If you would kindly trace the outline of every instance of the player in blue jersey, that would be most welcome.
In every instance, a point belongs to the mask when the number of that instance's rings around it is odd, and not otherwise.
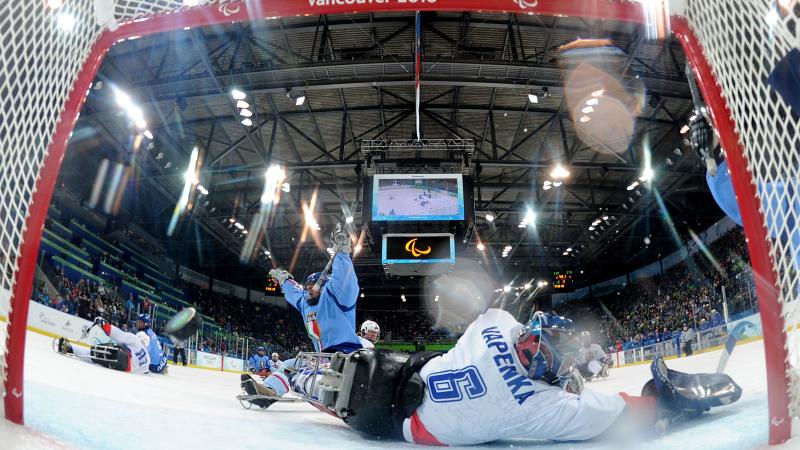
[[[147,346],[147,351],[150,357],[150,364],[149,369],[151,373],[166,374],[168,370],[167,363],[168,359],[155,332],[151,328],[151,319],[149,314],[140,314],[137,319],[136,326],[138,331],[146,333],[150,338],[149,343]]]
[[[319,272],[309,275],[303,285],[295,281],[285,269],[272,269],[269,274],[277,280],[283,291],[286,301],[300,312],[316,351],[349,353],[362,347],[355,330],[355,311],[359,290],[358,282],[352,262],[350,237],[342,231],[334,236],[334,254],[331,273],[329,276]]]
[[[319,272],[309,275],[303,285],[295,281],[289,272],[283,269],[271,269],[270,274],[282,288],[286,301],[302,315],[308,335],[312,340],[315,350],[319,352],[332,353],[338,352],[349,353],[363,348],[361,342],[355,331],[356,316],[355,311],[359,291],[359,287],[351,257],[351,240],[346,232],[336,232],[333,237],[333,244],[334,255],[330,275]],[[241,375],[242,387],[249,395],[258,394],[272,396],[281,396],[289,391],[289,381],[284,371],[274,371],[261,385],[246,374]],[[256,399],[255,404],[264,407],[268,406],[271,402]],[[294,359],[284,361],[284,367],[293,367]]]
[[[264,346],[259,346],[256,353],[251,356],[248,360],[249,366],[249,370],[253,373],[263,377],[269,376],[272,370],[270,358],[266,354],[266,350]]]

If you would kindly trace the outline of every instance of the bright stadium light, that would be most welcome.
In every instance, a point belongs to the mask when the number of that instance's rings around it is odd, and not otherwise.
[[[304,103],[306,99],[306,97],[305,95],[301,95],[295,98],[295,105],[298,106],[302,106]]]
[[[503,292],[510,292],[512,288],[510,285],[505,285],[503,288]]]
[[[640,177],[639,178],[640,181],[645,182],[651,181],[654,177],[654,172],[652,168],[648,166],[644,168],[642,173]]]
[[[485,249],[485,245],[483,244],[484,243],[478,242],[476,246],[476,248],[480,251],[484,251]]]
[[[438,302],[439,301],[439,297],[437,294],[434,298],[434,302]]]
[[[241,120],[241,124],[245,126],[252,126],[253,123],[251,119],[249,118],[243,118],[245,119]]]
[[[63,0],[47,0],[46,4],[49,9],[56,10],[60,8],[63,4]]]
[[[528,96],[528,98],[531,104],[532,103],[536,104],[540,101],[539,100],[537,95],[533,93],[529,93]]]
[[[245,109],[250,107],[249,103],[243,100],[238,100],[236,104],[236,107],[240,109]]]
[[[591,106],[586,106],[580,111],[585,114],[589,114],[593,112],[594,112],[594,108]]]
[[[353,223],[354,219],[354,217],[350,215],[346,217],[345,222],[348,224]]]
[[[495,216],[490,213],[487,213],[485,216],[485,220],[490,223],[491,223],[495,220]]]
[[[238,89],[234,89],[232,90],[231,91],[231,96],[236,100],[243,100],[246,98],[246,94],[242,91]]]
[[[240,116],[245,117],[252,117],[253,113],[248,109],[242,109],[240,112]]]
[[[525,283],[523,287],[526,291],[527,290],[531,289],[532,285],[529,283]]]
[[[557,163],[550,173],[551,177],[557,180],[562,179],[569,178],[570,172],[559,163]]]
[[[597,97],[592,97],[586,101],[586,105],[589,106],[597,106],[599,103],[599,101]]]

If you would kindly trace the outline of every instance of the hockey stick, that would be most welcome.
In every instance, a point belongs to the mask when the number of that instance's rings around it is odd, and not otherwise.
[[[325,267],[321,273],[319,278],[317,280],[314,285],[314,290],[319,291],[323,282],[323,278],[329,274],[331,270],[334,259],[336,254],[334,253],[329,259]],[[334,236],[342,231],[342,227],[341,222],[335,225]]]
[[[730,332],[724,348],[719,360],[716,373],[723,373],[731,354],[736,345],[738,340],[742,338],[746,330],[756,328],[753,324],[747,321],[742,321]]]

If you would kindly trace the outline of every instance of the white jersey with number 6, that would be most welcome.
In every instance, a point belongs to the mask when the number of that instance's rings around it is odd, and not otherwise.
[[[513,347],[513,341],[522,325],[507,312],[497,309],[490,309],[475,320],[449,352],[428,362],[419,373],[426,385],[426,397],[410,419],[406,419],[403,425],[404,436],[407,441],[423,444],[468,445],[504,439],[523,438],[565,441],[590,439],[605,431],[623,411],[626,402],[619,395],[594,392],[586,390],[580,395],[571,394],[548,384],[528,379]]]

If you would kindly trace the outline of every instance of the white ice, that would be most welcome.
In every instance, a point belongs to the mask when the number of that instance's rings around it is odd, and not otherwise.
[[[419,196],[425,193],[425,189],[412,187],[404,188],[396,188],[391,187],[379,189],[378,195],[379,215],[418,215],[422,216],[441,215],[455,215],[458,211],[458,201],[456,197],[435,191],[432,192],[430,198],[426,197],[420,200]],[[427,202],[424,207],[419,204],[422,200]],[[394,213],[390,212],[394,209]]]
[[[239,374],[171,366],[169,375],[133,375],[107,369],[53,353],[50,338],[29,332],[26,349],[25,378],[25,429],[0,420],[0,448],[158,449],[297,448],[353,449],[358,448],[423,448],[402,442],[378,442],[361,437],[336,418],[323,414],[307,404],[290,403],[276,404],[266,410],[244,410],[234,398],[239,391]],[[681,449],[749,449],[767,447],[767,416],[766,383],[762,342],[739,345],[735,350],[727,371],[745,391],[741,400],[732,406],[717,408],[702,418],[666,436],[651,438],[644,442],[632,438],[614,442],[562,443],[518,440],[493,443],[484,447],[580,449],[616,448]],[[637,394],[649,376],[649,365],[612,369],[610,379],[586,384],[588,389]],[[666,362],[670,368],[689,372],[714,372],[719,356],[719,351]],[[781,448],[800,448],[797,436]],[[485,413],[502,414],[501,410]],[[800,424],[795,420],[795,431]]]

